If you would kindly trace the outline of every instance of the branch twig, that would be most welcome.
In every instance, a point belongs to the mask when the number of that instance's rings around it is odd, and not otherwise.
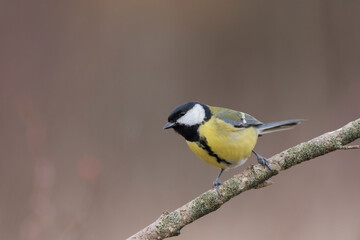
[[[218,209],[227,201],[245,191],[255,188],[261,188],[271,185],[271,182],[267,180],[281,171],[306,161],[339,149],[358,149],[360,146],[344,146],[360,138],[360,118],[351,122],[339,129],[322,135],[313,139],[290,148],[269,158],[272,171],[259,165],[251,166],[246,169],[241,173],[234,176],[225,182],[220,188],[222,195],[220,197],[214,189],[207,191],[188,203],[177,209],[172,212],[165,212],[154,222],[129,238],[127,240],[144,239],[162,239],[173,236],[179,235],[182,228],[188,224],[209,213]]]

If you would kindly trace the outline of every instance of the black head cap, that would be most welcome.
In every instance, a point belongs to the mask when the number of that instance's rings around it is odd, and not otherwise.
[[[172,111],[168,117],[168,122],[176,122],[176,120],[183,116],[191,109],[196,105],[194,104],[198,104],[202,105],[201,103],[195,102],[190,102],[183,104],[179,106]]]

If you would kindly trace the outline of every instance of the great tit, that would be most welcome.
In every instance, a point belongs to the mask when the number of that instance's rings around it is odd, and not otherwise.
[[[248,114],[225,108],[211,106],[196,102],[188,102],[178,107],[172,111],[168,118],[168,122],[165,124],[164,129],[173,128],[176,132],[184,137],[190,149],[202,160],[211,165],[221,169],[216,179],[213,183],[219,195],[219,185],[221,185],[220,177],[225,169],[239,166],[245,163],[249,156],[254,153],[259,163],[272,170],[268,160],[253,150],[256,144],[258,137],[265,134],[289,129],[305,119],[297,119],[268,123],[263,123]]]

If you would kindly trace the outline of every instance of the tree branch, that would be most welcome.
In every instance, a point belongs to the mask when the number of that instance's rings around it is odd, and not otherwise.
[[[173,236],[179,235],[182,228],[188,224],[209,213],[218,209],[227,201],[245,191],[255,188],[261,188],[272,184],[267,180],[281,171],[306,161],[339,149],[358,149],[359,145],[351,146],[345,146],[360,137],[360,118],[351,122],[339,129],[322,135],[313,139],[290,148],[268,159],[273,170],[271,171],[260,165],[250,166],[241,173],[234,176],[225,182],[220,188],[221,196],[217,194],[216,190],[212,189],[202,194],[193,200],[172,212],[165,212],[154,222],[129,238],[127,240],[142,239],[162,239]]]

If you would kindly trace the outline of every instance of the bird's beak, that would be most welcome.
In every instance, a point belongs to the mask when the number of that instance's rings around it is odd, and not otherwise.
[[[167,129],[171,128],[176,124],[173,122],[169,122],[165,124],[163,128],[163,129]]]

